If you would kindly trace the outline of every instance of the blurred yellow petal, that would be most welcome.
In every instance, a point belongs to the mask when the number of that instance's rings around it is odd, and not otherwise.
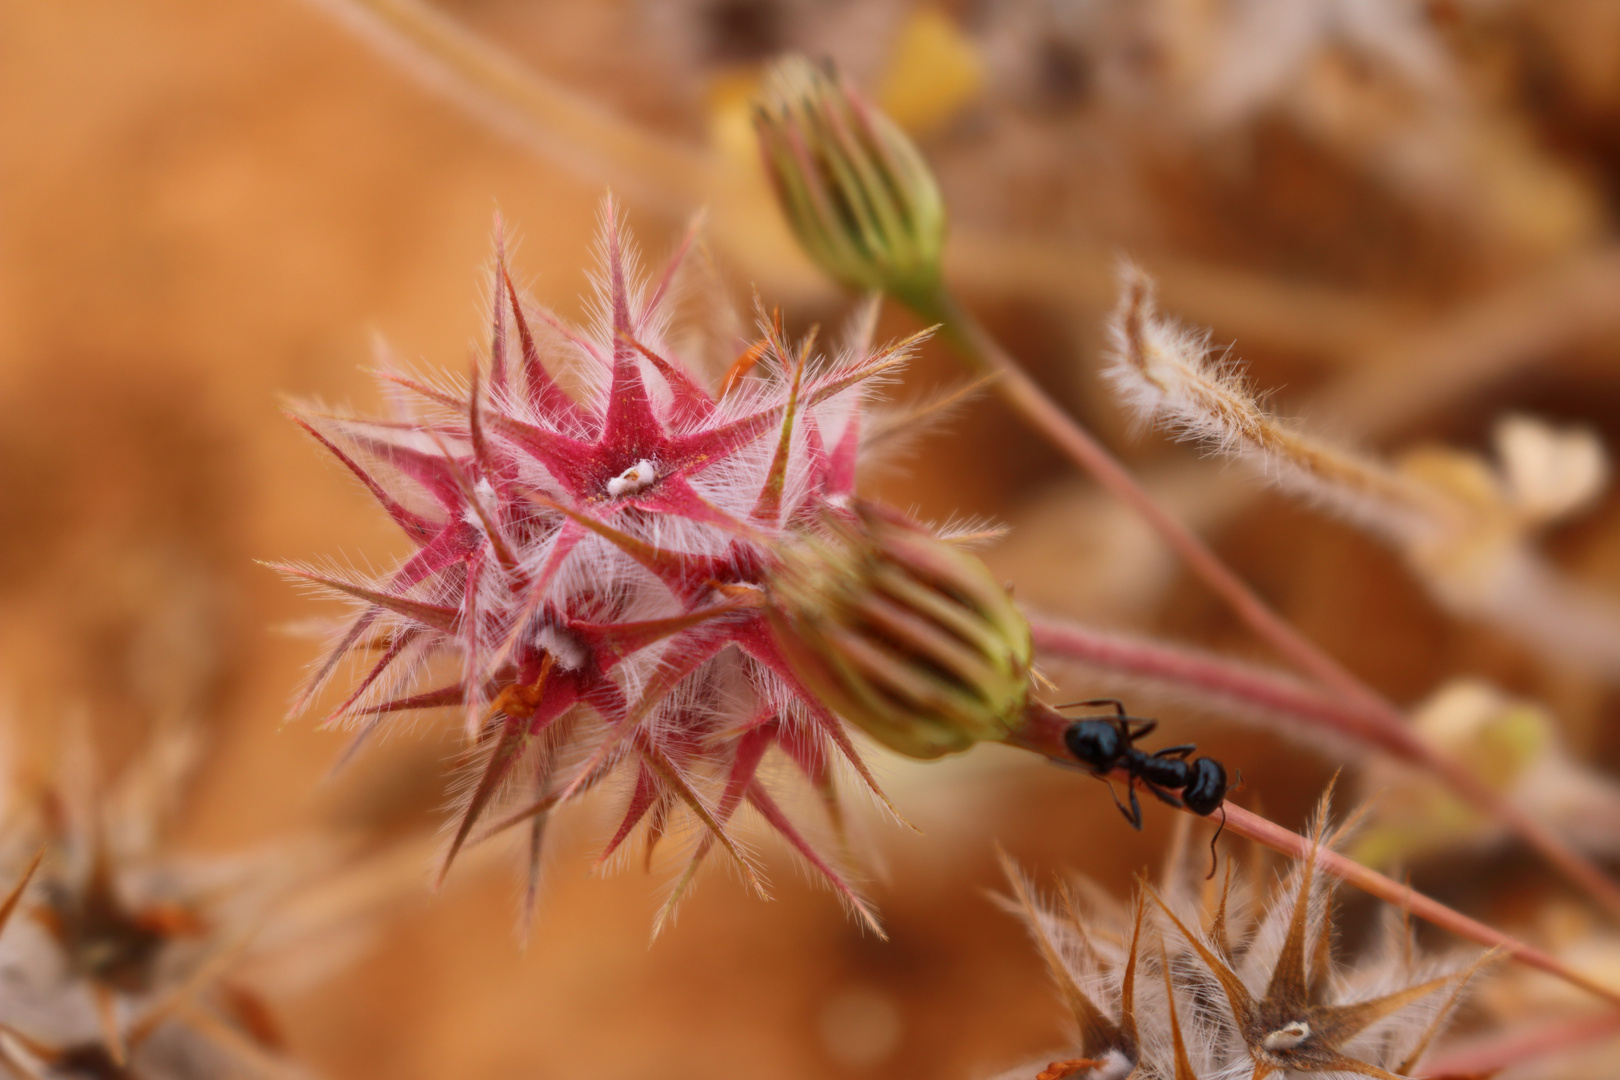
[[[890,66],[876,97],[882,109],[900,126],[914,135],[925,135],[943,127],[980,93],[984,83],[984,63],[974,43],[965,36],[954,21],[936,9],[925,7],[913,12],[900,32]]]
[[[712,147],[729,163],[745,166],[753,172],[758,172],[759,151],[751,117],[751,103],[760,86],[760,72],[750,68],[729,70],[717,75],[710,81],[706,96],[708,133]]]

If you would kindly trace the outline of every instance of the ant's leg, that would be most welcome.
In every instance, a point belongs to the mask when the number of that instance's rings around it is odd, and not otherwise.
[[[1162,749],[1153,753],[1151,756],[1157,758],[1180,758],[1184,759],[1197,749],[1196,744],[1183,744],[1176,746]]]
[[[1142,827],[1142,813],[1136,793],[1134,777],[1128,786],[1130,804],[1133,817],[1133,827],[1140,831]]]
[[[1114,725],[1124,746],[1130,746],[1156,728],[1157,724],[1156,720],[1137,718],[1123,715],[1113,718]]]
[[[1103,777],[1108,786],[1116,806],[1129,823],[1140,832],[1141,826],[1141,820],[1139,807],[1137,807],[1135,816],[1120,800],[1111,780]],[[1133,789],[1130,796],[1133,807],[1136,806],[1136,797]]]
[[[1216,851],[1216,843],[1224,830],[1226,822],[1226,811],[1224,801],[1220,808],[1221,812],[1221,822],[1210,842],[1211,862],[1211,868],[1205,879],[1210,881],[1214,877],[1218,863],[1218,859]]]
[[[1147,736],[1157,728],[1159,722],[1155,719],[1151,719],[1131,717],[1122,717],[1118,722],[1121,730],[1121,734],[1129,743],[1133,743]]]
[[[1091,699],[1066,703],[1053,707],[1059,710],[1084,707],[1089,708],[1104,705],[1113,705],[1115,715],[1123,717],[1128,715],[1122,700],[1110,698],[1102,699]]]
[[[1165,804],[1179,809],[1185,805],[1180,798],[1162,789],[1156,785],[1144,780],[1143,787]]]

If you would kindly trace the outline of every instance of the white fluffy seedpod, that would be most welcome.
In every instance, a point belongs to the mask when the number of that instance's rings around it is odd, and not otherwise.
[[[1392,464],[1305,433],[1265,409],[1231,360],[1212,352],[1207,334],[1194,333],[1158,315],[1149,279],[1134,269],[1125,270],[1121,302],[1110,325],[1114,355],[1107,376],[1138,417],[1165,425],[1183,439],[1205,442],[1221,454],[1242,459],[1280,487],[1362,527],[1392,545],[1440,602],[1458,613],[1484,619],[1550,657],[1620,678],[1620,608],[1583,592],[1540,556],[1533,543],[1539,530],[1591,503],[1608,473],[1601,445],[1588,431],[1555,429],[1524,416],[1505,419],[1496,430],[1498,463],[1448,448],[1419,448]]]

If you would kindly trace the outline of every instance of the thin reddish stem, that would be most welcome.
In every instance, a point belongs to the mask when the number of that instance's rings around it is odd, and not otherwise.
[[[1447,1077],[1488,1076],[1523,1063],[1535,1061],[1547,1056],[1572,1051],[1620,1034],[1620,1011],[1606,1010],[1575,1019],[1553,1021],[1527,1031],[1523,1030],[1478,1041],[1442,1055],[1423,1068],[1422,1075],[1437,1080]]]
[[[1468,803],[1507,827],[1614,917],[1620,920],[1620,887],[1589,859],[1478,780],[1473,774],[1412,737],[1402,712],[1281,617],[1223,562],[1207,544],[1163,507],[1110,451],[1051,399],[958,303],[942,282],[920,295],[899,297],[924,318],[935,322],[976,370],[995,376],[994,388],[1013,408],[1108,491],[1138,512],[1194,573],[1282,657],[1343,699],[1344,708],[1355,714],[1368,739],[1429,770]]]
[[[1156,679],[1226,698],[1279,716],[1321,726],[1384,751],[1432,774],[1472,807],[1504,825],[1612,913],[1620,918],[1620,886],[1571,845],[1467,770],[1416,737],[1400,715],[1388,707],[1371,708],[1361,702],[1346,702],[1300,684],[1279,673],[1270,673],[1210,655],[1103,633],[1069,623],[1037,617],[1030,620],[1036,650],[1125,674]]]
[[[1306,725],[1327,728],[1335,734],[1374,746],[1404,760],[1413,760],[1423,746],[1407,727],[1391,728],[1377,715],[1350,705],[1282,671],[1269,670],[1216,655],[1148,639],[1122,635],[1026,612],[1036,652],[1118,675],[1160,683],[1207,698],[1212,696],[1234,711],[1261,711]]]
[[[1459,912],[1353,860],[1228,801],[1211,815],[1195,815],[1212,824],[1221,824],[1223,811],[1225,829],[1293,858],[1306,859],[1315,847],[1316,865],[1338,879],[1460,937],[1500,952],[1520,963],[1551,975],[1620,1007],[1620,989],[1606,986],[1572,969],[1553,956]],[[1037,703],[1027,708],[1023,724],[1007,742],[1060,762],[1073,763],[1062,738],[1070,722],[1052,709]],[[1130,778],[1124,770],[1117,770],[1108,778],[1128,782]]]
[[[1556,958],[1472,918],[1332,850],[1323,848],[1317,850],[1317,865],[1335,877],[1458,936],[1488,948],[1498,949],[1518,962],[1554,976],[1620,1007],[1620,990],[1598,982],[1574,970]],[[1312,841],[1244,809],[1227,803],[1226,829],[1287,855],[1302,859],[1310,853]]]

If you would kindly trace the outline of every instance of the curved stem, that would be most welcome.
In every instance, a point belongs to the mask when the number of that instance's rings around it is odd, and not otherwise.
[[[978,372],[995,376],[994,387],[1005,401],[1109,492],[1137,511],[1195,573],[1260,637],[1288,661],[1343,699],[1343,706],[1359,717],[1364,731],[1376,733],[1376,743],[1431,771],[1466,801],[1502,823],[1614,916],[1620,920],[1620,886],[1586,857],[1478,780],[1466,769],[1441,756],[1412,736],[1400,711],[1281,617],[1218,557],[1207,544],[1154,499],[1117,458],[1038,386],[960,305],[941,280],[900,299],[926,320],[938,323],[944,335]]]
[[[1526,1031],[1517,1031],[1472,1043],[1440,1056],[1424,1067],[1423,1075],[1438,1080],[1447,1077],[1472,1076],[1488,1076],[1517,1065],[1552,1055],[1572,1051],[1620,1034],[1620,1012],[1605,1010],[1575,1019],[1550,1022]]]
[[[1287,673],[1246,664],[1210,653],[1153,640],[1104,631],[1063,620],[1025,612],[1036,652],[1111,673],[1219,698],[1228,710],[1241,713],[1261,711],[1304,726],[1317,726],[1408,761],[1416,760],[1426,746],[1404,725],[1392,729],[1379,714],[1348,705]]]
[[[313,0],[333,13],[424,83],[452,97],[487,126],[521,143],[531,144],[591,182],[605,181],[666,212],[684,217],[713,194],[716,164],[713,155],[662,137],[611,112],[592,99],[553,82],[496,47],[425,0]]]
[[[1364,703],[1344,700],[1300,684],[1280,673],[1270,672],[1198,652],[1100,632],[1068,622],[1035,616],[1029,619],[1037,651],[1132,676],[1160,680],[1311,725],[1318,725],[1383,751],[1429,772],[1469,805],[1502,824],[1610,911],[1620,917],[1620,887],[1588,858],[1466,769],[1415,736],[1399,714],[1383,703],[1371,708]]]
[[[1620,988],[1607,986],[1576,971],[1555,957],[1457,911],[1413,889],[1259,815],[1228,802],[1210,815],[1199,815],[1183,807],[1183,812],[1217,825],[1224,810],[1224,828],[1289,857],[1304,859],[1315,849],[1316,864],[1332,876],[1386,902],[1406,910],[1432,924],[1482,946],[1497,950],[1520,963],[1547,973],[1620,1007]],[[1048,707],[1033,703],[1026,711],[1023,725],[1005,741],[1064,764],[1074,764],[1062,739],[1070,721]],[[1125,783],[1131,779],[1122,768],[1108,777]]]

